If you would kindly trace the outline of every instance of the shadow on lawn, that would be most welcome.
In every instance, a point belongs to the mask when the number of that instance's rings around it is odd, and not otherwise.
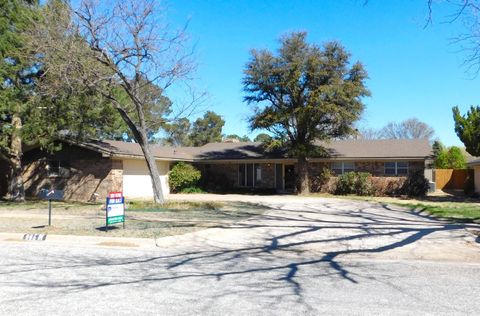
[[[316,274],[308,277],[326,277],[357,284],[364,278],[372,278],[351,270],[352,263],[340,260],[344,255],[381,253],[413,244],[425,237],[437,232],[461,230],[479,225],[452,224],[432,219],[425,216],[386,205],[381,206],[361,202],[345,204],[345,210],[341,210],[337,201],[336,204],[324,203],[317,205],[306,206],[300,211],[288,205],[280,205],[271,209],[268,213],[231,226],[221,227],[222,230],[236,230],[248,232],[266,229],[263,240],[243,246],[215,247],[202,240],[196,241],[196,245],[188,251],[169,255],[152,256],[156,253],[139,253],[138,257],[130,258],[105,255],[100,258],[91,257],[87,254],[81,257],[69,256],[50,256],[48,264],[38,265],[43,268],[32,268],[32,261],[9,273],[27,273],[34,270],[40,270],[45,274],[48,270],[63,269],[67,265],[73,272],[84,267],[95,267],[100,270],[116,269],[126,277],[109,279],[91,276],[83,278],[61,279],[50,278],[48,283],[29,278],[24,278],[23,285],[27,287],[43,287],[64,292],[73,292],[114,285],[145,284],[164,282],[169,285],[182,280],[207,279],[221,280],[233,277],[237,283],[252,291],[256,289],[255,284],[266,283],[289,288],[291,293],[301,301],[303,291],[301,279],[298,274],[306,267],[315,267]],[[358,246],[375,238],[378,245],[374,247]],[[304,249],[308,245],[315,245],[317,252],[311,252]],[[325,232],[324,237],[319,237],[315,232]],[[358,208],[352,210],[348,205],[356,205]],[[312,273],[310,269],[304,273]]]

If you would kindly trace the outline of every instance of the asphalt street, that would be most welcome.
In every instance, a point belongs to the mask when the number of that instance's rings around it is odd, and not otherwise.
[[[474,225],[454,225],[432,219],[397,208],[368,203],[328,199],[290,200],[273,199],[262,202],[270,208],[266,214],[232,226],[215,228],[175,237],[166,237],[156,241],[157,247],[141,248],[86,246],[79,243],[68,245],[43,242],[0,241],[0,315],[90,315],[94,314],[203,315],[388,314],[475,315],[480,313],[480,246],[474,235],[468,232],[479,228]]]

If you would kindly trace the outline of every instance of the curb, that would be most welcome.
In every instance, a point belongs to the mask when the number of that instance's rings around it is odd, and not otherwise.
[[[115,248],[144,249],[144,248],[157,249],[154,238],[139,238],[117,237],[87,236],[61,235],[39,234],[7,233],[0,233],[0,243],[5,242],[26,243],[43,244],[56,245],[87,246]]]

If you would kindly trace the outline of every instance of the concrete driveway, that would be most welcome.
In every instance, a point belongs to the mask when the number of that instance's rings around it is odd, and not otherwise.
[[[246,199],[269,208],[265,214],[233,226],[214,228],[186,235],[157,239],[155,249],[138,249],[52,245],[37,243],[0,243],[0,313],[5,314],[140,314],[236,314],[240,315],[343,314],[477,314],[480,308],[480,246],[471,231],[479,230],[478,225],[455,225],[411,213],[401,208],[357,201],[293,197],[248,197],[222,196],[232,200]]]

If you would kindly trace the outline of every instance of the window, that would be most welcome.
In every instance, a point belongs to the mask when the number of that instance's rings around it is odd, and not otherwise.
[[[239,176],[239,186],[243,186],[242,187],[246,186],[246,165],[244,164],[240,164],[239,167],[238,178]]]
[[[47,169],[49,178],[50,177],[55,177],[66,178],[70,176],[70,170],[68,164],[69,163],[65,161],[53,160],[49,160],[47,164]]]
[[[394,162],[385,162],[384,166],[385,170],[385,174],[388,175],[396,175],[396,163]]]
[[[355,171],[355,163],[353,162],[334,162],[331,167],[332,171],[337,175],[349,172]]]
[[[238,173],[238,182],[239,186],[246,187],[254,187],[259,184],[261,183],[262,177],[261,167],[260,164],[244,163],[246,164],[239,164]]]
[[[408,162],[385,162],[384,165],[384,169],[385,169],[384,173],[387,175],[407,175],[408,173]]]
[[[255,164],[254,171],[255,169],[255,184],[257,184],[261,183],[262,179],[262,170],[260,164]]]

